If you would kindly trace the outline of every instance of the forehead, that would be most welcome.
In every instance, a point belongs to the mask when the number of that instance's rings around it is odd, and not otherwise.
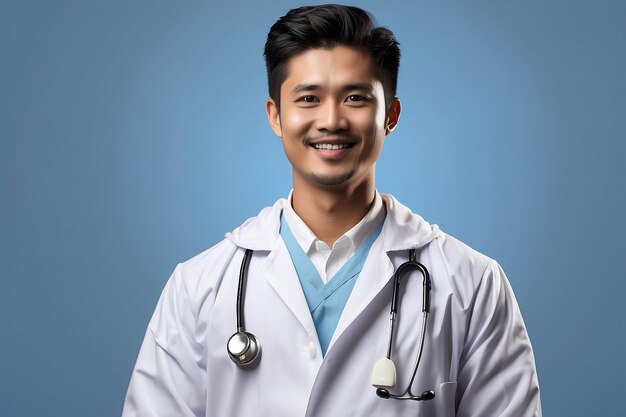
[[[353,48],[342,46],[336,46],[328,49],[323,48],[307,50],[290,58],[287,63],[287,73],[281,89],[285,88],[290,89],[295,85],[304,84],[314,84],[323,87],[330,87],[356,83],[368,83],[373,84],[377,82],[370,53]]]

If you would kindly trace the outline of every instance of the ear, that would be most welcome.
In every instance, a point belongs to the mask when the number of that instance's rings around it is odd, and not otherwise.
[[[397,125],[400,115],[401,111],[401,107],[400,100],[396,97],[392,102],[389,108],[387,115],[387,119],[385,129],[386,127],[386,135],[390,134],[394,130]]]
[[[273,99],[269,98],[266,102],[266,112],[268,119],[269,124],[273,131],[278,137],[282,138],[282,130],[280,120],[280,115],[276,104]]]

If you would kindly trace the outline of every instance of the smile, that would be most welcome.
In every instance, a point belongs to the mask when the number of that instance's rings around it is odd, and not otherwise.
[[[352,147],[354,144],[343,143],[341,144],[329,144],[319,143],[310,145],[316,149],[332,150],[336,150],[348,148]]]

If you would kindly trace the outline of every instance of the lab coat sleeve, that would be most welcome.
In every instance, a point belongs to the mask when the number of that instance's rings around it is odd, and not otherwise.
[[[520,311],[509,283],[499,265],[494,261],[490,261],[477,287],[470,305],[471,310],[465,343],[463,348],[457,381],[457,417],[489,416],[494,417],[541,417],[541,409],[537,377],[532,349]]]
[[[189,294],[178,265],[164,289],[148,327],[130,382],[123,411],[122,417],[157,417],[173,416],[188,417],[205,416],[206,392],[204,354],[196,324],[196,320]]]

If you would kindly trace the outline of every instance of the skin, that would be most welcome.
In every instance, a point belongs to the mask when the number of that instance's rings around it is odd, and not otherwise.
[[[336,46],[329,49],[311,49],[290,58],[287,64],[287,76],[280,89],[280,111],[271,97],[266,103],[266,110],[270,127],[281,140],[287,157],[292,165],[293,183],[293,208],[316,236],[331,247],[337,239],[359,222],[369,210],[375,198],[375,165],[382,149],[385,138],[397,125],[401,107],[397,97],[386,110],[382,83],[375,76],[371,57],[369,53],[345,46]],[[341,149],[323,149],[333,145]]]

